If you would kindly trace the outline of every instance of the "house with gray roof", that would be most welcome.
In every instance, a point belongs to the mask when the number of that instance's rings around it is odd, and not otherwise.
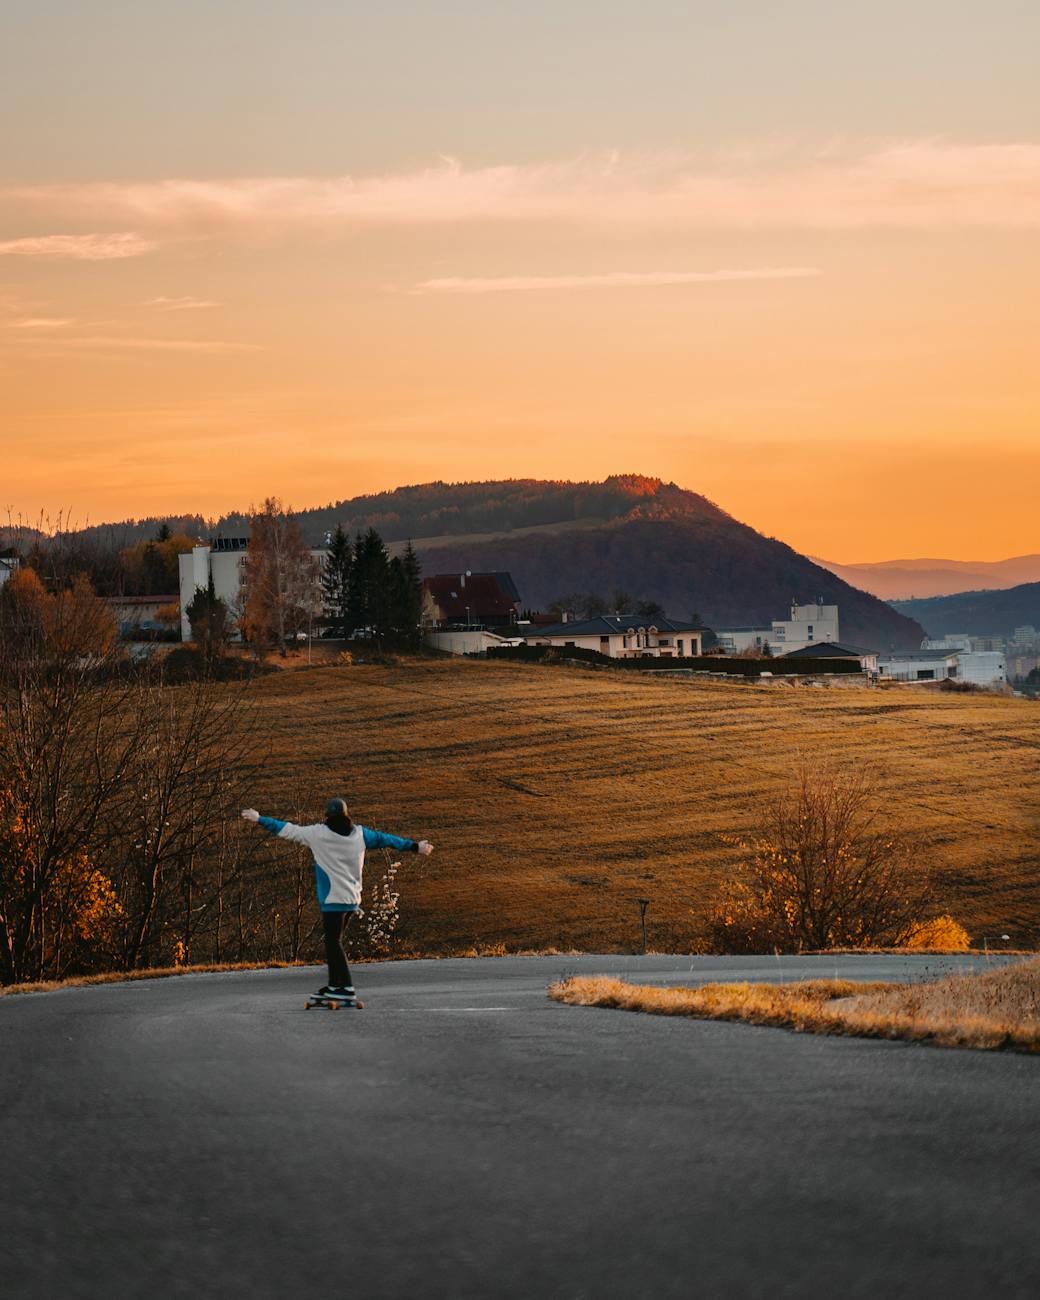
[[[664,616],[622,615],[605,615],[583,620],[568,620],[549,626],[531,627],[529,631],[522,625],[517,631],[529,645],[545,645],[565,650],[570,647],[593,650],[612,658],[679,658],[701,654],[705,629],[692,623],[675,621]]]

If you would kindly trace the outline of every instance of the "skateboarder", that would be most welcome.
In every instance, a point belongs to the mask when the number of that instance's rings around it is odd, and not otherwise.
[[[327,804],[324,823],[300,825],[261,815],[254,809],[242,810],[242,817],[259,825],[279,838],[308,847],[314,856],[318,903],[321,910],[329,982],[319,990],[318,997],[354,1003],[356,998],[342,941],[344,923],[348,924],[360,907],[365,849],[384,847],[404,852],[411,851],[424,855],[432,854],[433,846],[427,840],[417,841],[362,827],[351,820],[345,799],[332,797]]]

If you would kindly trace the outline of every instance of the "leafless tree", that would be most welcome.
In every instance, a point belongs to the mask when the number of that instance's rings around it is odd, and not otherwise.
[[[847,768],[802,764],[788,790],[767,807],[759,830],[750,840],[738,842],[743,854],[736,876],[724,888],[710,920],[716,944],[728,951],[788,951],[899,943],[927,914],[930,896],[928,876],[920,863],[913,834],[896,832],[887,824],[875,774],[867,767]]]
[[[275,642],[284,656],[286,636],[309,626],[320,608],[319,568],[290,510],[285,509],[277,498],[267,498],[260,509],[251,513],[251,535],[243,572],[242,587],[243,626],[253,644],[261,648]]]

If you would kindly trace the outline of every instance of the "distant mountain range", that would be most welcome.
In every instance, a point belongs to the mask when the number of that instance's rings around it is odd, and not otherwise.
[[[346,500],[296,513],[307,539],[318,545],[340,522],[350,533],[373,525],[390,544],[413,540],[427,573],[498,570],[511,571],[526,606],[537,609],[568,593],[595,593],[607,599],[621,588],[638,601],[658,601],[671,616],[686,619],[697,613],[709,627],[769,626],[774,618],[787,618],[791,602],[808,603],[819,600],[840,606],[841,640],[881,650],[917,647],[924,633],[916,622],[779,541],[768,538],[740,522],[702,496],[656,478],[622,474],[597,482],[518,480],[465,483],[434,482]],[[123,547],[155,534],[160,522],[193,535],[246,535],[249,521],[243,514],[231,514],[209,522],[198,516],[132,521],[87,530]]]
[[[892,602],[894,608],[921,623],[932,637],[939,637],[949,633],[966,633],[971,635],[1009,637],[1016,627],[1027,625],[1040,629],[1040,582],[1032,582],[1000,590],[970,591],[944,597]]]
[[[1040,581],[1040,554],[1032,554],[999,561],[959,561],[944,559],[910,559],[848,565],[843,565],[814,557],[815,562],[854,586],[890,601],[900,601],[965,592],[1009,588],[1020,584]]]

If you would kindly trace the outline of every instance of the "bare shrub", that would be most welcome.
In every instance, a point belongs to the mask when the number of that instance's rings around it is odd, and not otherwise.
[[[222,691],[203,678],[178,689],[166,684],[162,667],[129,663],[117,641],[111,613],[82,576],[52,595],[32,573],[11,579],[0,594],[0,984],[36,980],[96,969],[190,960],[196,936],[215,927],[219,952],[227,891],[249,860],[233,854],[221,828],[245,774],[250,710],[244,688]]]
[[[391,951],[400,916],[400,893],[396,886],[396,878],[401,866],[400,860],[392,860],[388,852],[384,851],[386,862],[384,872],[367,888],[368,904],[360,911],[361,938],[368,955],[386,955]]]
[[[895,832],[884,826],[871,772],[862,768],[811,767],[803,762],[791,787],[768,807],[757,835],[738,844],[744,853],[736,874],[723,888],[710,917],[711,932],[718,949],[728,952],[798,951],[839,947],[898,945],[927,912],[928,877],[918,864],[915,840],[908,834]]]

